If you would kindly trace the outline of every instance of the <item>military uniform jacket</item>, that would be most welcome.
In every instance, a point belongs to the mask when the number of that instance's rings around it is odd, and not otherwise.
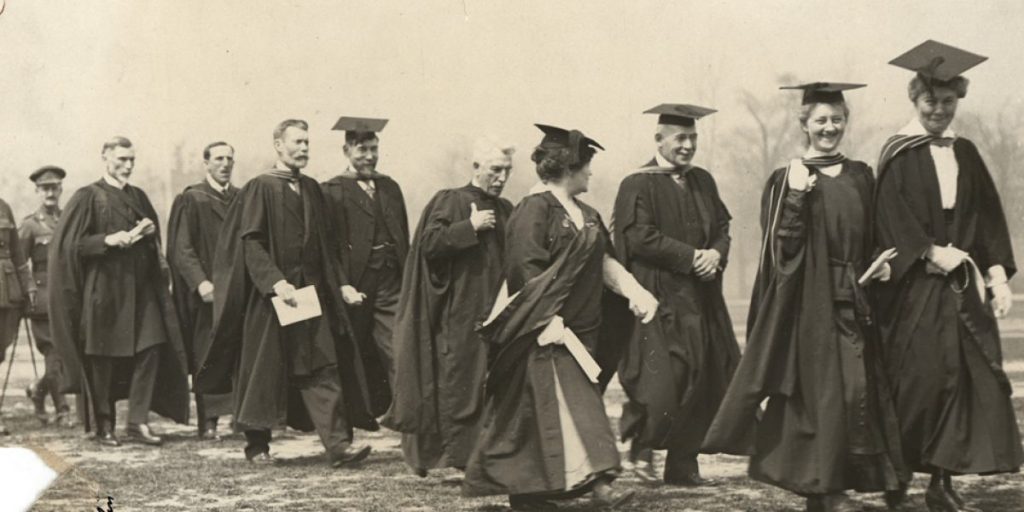
[[[31,317],[43,319],[48,317],[48,253],[49,245],[60,215],[59,209],[55,214],[50,214],[45,207],[40,207],[37,211],[25,217],[19,229],[19,241],[21,252],[31,263],[32,276],[36,289],[36,302],[31,311]]]

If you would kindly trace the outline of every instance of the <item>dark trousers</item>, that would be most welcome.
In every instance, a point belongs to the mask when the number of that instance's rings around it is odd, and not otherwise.
[[[699,474],[698,453],[690,453],[686,450],[676,449],[668,449],[666,455],[664,474],[664,479],[669,482],[690,477],[695,474]],[[636,437],[631,441],[630,452],[630,460],[633,462],[647,462],[649,463],[653,461],[653,450],[647,447],[640,441]]]
[[[230,393],[226,394],[211,394],[195,393],[198,422],[200,432],[205,432],[210,428],[216,428],[220,416],[231,414],[233,407],[233,397]]]
[[[367,296],[362,305],[350,309],[354,330],[361,339],[372,338],[376,345],[381,362],[388,370],[389,382],[394,382],[394,357],[392,345],[392,334],[398,303],[402,279],[397,260],[385,257],[380,262],[374,261],[374,255],[360,280],[357,289]]]
[[[318,370],[311,376],[293,378],[292,384],[299,389],[301,397],[320,439],[332,461],[341,456],[351,443],[353,432],[345,413],[344,398],[336,366],[329,366]],[[261,453],[268,453],[272,436],[270,429],[245,429],[246,442],[245,455],[250,458]]]
[[[145,349],[137,353],[131,358],[120,358],[96,356],[88,356],[93,396],[93,409],[99,428],[113,428],[116,423],[116,413],[114,388],[116,377],[115,372],[130,365],[132,369],[128,399],[129,403],[128,424],[144,424],[148,422],[148,416],[154,391],[159,363],[160,346],[156,345]]]
[[[53,345],[48,318],[35,318],[31,319],[31,328],[37,349],[44,356],[44,373],[35,386],[35,393],[42,397],[50,396],[56,409],[60,411],[68,411],[69,407],[66,402],[64,395],[59,391],[63,377],[63,364]]]

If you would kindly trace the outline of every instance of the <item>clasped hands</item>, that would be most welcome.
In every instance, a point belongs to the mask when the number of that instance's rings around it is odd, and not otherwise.
[[[693,263],[693,272],[697,277],[703,281],[708,281],[712,280],[720,269],[721,255],[716,249],[699,249],[694,252]]]

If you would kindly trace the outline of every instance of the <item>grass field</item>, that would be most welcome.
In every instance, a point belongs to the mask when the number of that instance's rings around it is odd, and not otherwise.
[[[281,463],[271,468],[252,467],[242,456],[243,439],[236,434],[219,443],[196,439],[194,426],[177,425],[154,417],[153,426],[167,439],[162,449],[127,443],[116,449],[101,449],[78,429],[68,430],[40,426],[31,414],[32,408],[22,391],[33,375],[23,339],[16,358],[3,417],[14,435],[0,439],[0,444],[32,448],[62,474],[32,509],[40,511],[92,511],[112,495],[116,511],[149,510],[426,511],[470,510],[489,511],[507,510],[505,498],[466,499],[460,496],[460,473],[441,470],[421,479],[410,472],[402,461],[398,435],[390,432],[368,433],[357,432],[357,438],[372,445],[375,452],[359,467],[331,470],[322,457],[322,449],[315,435],[287,431],[276,435],[272,448]],[[794,511],[804,509],[802,499],[746,478],[744,458],[728,456],[701,456],[703,474],[721,481],[718,487],[687,489],[643,484],[626,472],[617,485],[638,490],[637,498],[623,510],[646,511]],[[1017,474],[986,477],[965,477],[957,479],[973,504],[988,512],[1024,510],[1024,476]],[[1003,323],[1006,368],[1014,384],[1014,402],[1019,422],[1024,419],[1024,313],[1020,304],[1015,319]],[[607,411],[616,424],[624,394],[614,385],[606,396]],[[911,489],[912,510],[924,510],[923,493],[926,478],[919,475]],[[880,495],[856,495],[856,499],[866,512],[886,510]],[[591,510],[591,502],[584,498],[563,505],[564,510]]]

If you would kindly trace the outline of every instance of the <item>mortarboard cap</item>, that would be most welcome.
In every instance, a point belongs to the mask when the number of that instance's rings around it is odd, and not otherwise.
[[[29,179],[38,185],[59,184],[65,178],[66,173],[62,168],[54,166],[44,166],[31,173]]]
[[[836,103],[845,101],[843,91],[851,90],[861,88],[866,86],[865,84],[826,82],[816,82],[807,84],[780,87],[780,89],[787,90],[803,90],[802,104],[825,103]]]
[[[346,117],[342,116],[338,120],[331,130],[351,132],[381,132],[389,120],[386,119],[367,118],[355,117]]]
[[[604,150],[603,146],[593,139],[586,136],[578,130],[567,130],[562,128],[541,124],[535,124],[544,134],[540,146],[558,146],[568,148],[571,153],[570,164],[575,165],[581,161],[581,153],[584,148],[589,149],[597,148]]]
[[[665,103],[644,111],[645,114],[659,114],[658,123],[663,124],[685,126],[694,126],[696,120],[716,112],[717,110],[700,106],[685,104],[671,104]]]
[[[932,40],[928,40],[889,62],[889,64],[913,71],[928,79],[932,79],[942,82],[946,82],[958,76],[988,59],[988,57],[979,55]]]

